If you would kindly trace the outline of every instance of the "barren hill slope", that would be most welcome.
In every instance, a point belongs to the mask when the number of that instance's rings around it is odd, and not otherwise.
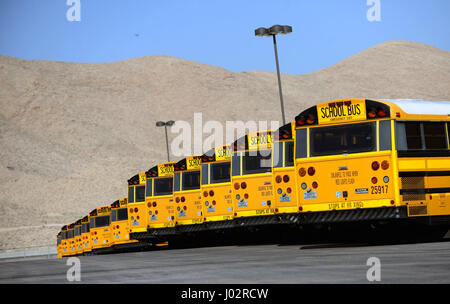
[[[151,56],[110,63],[73,63],[46,61],[29,61],[0,55],[0,249],[22,246],[53,244],[61,224],[71,222],[86,214],[95,207],[106,204],[126,195],[126,179],[166,159],[163,129],[154,127],[157,120],[184,120],[192,123],[195,112],[202,112],[204,124],[207,120],[227,121],[242,120],[280,120],[277,80],[275,73],[260,71],[234,73],[222,68],[166,56]],[[391,41],[368,49],[325,69],[306,75],[282,75],[287,120],[291,120],[305,107],[331,99],[352,97],[383,98],[414,98],[434,100],[450,100],[450,53],[427,45],[402,41]],[[281,61],[281,68],[288,63]]]

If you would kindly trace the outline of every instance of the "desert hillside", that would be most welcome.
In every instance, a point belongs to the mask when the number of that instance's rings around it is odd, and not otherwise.
[[[0,55],[0,249],[54,244],[56,234],[64,223],[72,222],[96,207],[126,196],[126,180],[131,176],[167,159],[166,155],[163,129],[154,127],[157,120],[184,120],[192,122],[195,112],[202,112],[204,120],[216,120],[222,122],[233,120],[281,120],[276,73],[257,71],[235,73],[219,67],[166,56],[151,56],[110,63],[76,63],[45,61],[30,61]],[[368,49],[325,69],[306,75],[282,74],[287,119],[291,120],[305,107],[331,99],[354,97],[373,98],[414,98],[432,100],[450,100],[450,52],[427,45],[403,41],[390,41]],[[281,61],[281,68],[289,63]]]

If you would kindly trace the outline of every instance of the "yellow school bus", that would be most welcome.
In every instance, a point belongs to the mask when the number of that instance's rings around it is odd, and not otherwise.
[[[273,206],[275,210],[275,213],[294,213],[298,211],[298,204],[296,192],[296,177],[297,177],[294,165],[295,126],[295,122],[292,122],[283,126],[276,131],[272,140],[273,142],[273,173],[272,177],[273,191]]]
[[[232,168],[232,174],[231,178],[234,215],[236,217],[250,217],[274,214],[274,209],[272,203],[273,199],[272,184],[272,145],[271,130],[251,133],[237,140],[233,143]]]
[[[72,256],[76,254],[76,247],[74,233],[74,229],[75,223],[73,223],[67,226],[67,237],[66,241],[67,247],[67,256]]]
[[[68,244],[67,235],[68,225],[64,225],[61,229],[61,253],[62,257],[68,256],[67,255],[69,251],[68,248],[69,248]]]
[[[76,221],[74,227],[74,235],[75,247],[75,251],[76,255],[79,255],[83,253],[83,249],[81,233],[81,228],[82,224],[81,223],[81,219],[80,219]]]
[[[62,258],[63,249],[62,248],[62,231],[60,231],[57,235],[57,258]]]
[[[175,214],[176,225],[186,225],[201,224],[203,220],[200,187],[201,156],[190,156],[178,162],[174,165],[174,184]]]
[[[389,100],[343,99],[323,103],[305,110],[296,117],[296,133],[295,164],[297,175],[297,192],[302,212],[320,212],[353,211],[344,217],[336,217],[332,220],[361,220],[375,218],[397,218],[405,216],[441,216],[450,214],[450,159],[449,142],[450,102],[439,102],[412,100]],[[328,218],[318,218],[323,221]]]
[[[146,232],[148,227],[148,212],[145,200],[146,192],[146,176],[145,171],[134,176],[128,180],[128,208],[129,213],[128,217],[130,233]]]
[[[116,246],[120,245],[132,243],[136,243],[139,241],[130,239],[128,223],[128,203],[127,205],[128,199],[123,197],[122,199],[118,200],[111,204],[111,222],[110,226],[112,231],[112,245]]]
[[[92,250],[91,240],[90,231],[90,225],[89,214],[81,219],[81,234],[83,253],[85,254],[89,254]]]
[[[92,252],[100,249],[109,248],[112,243],[112,234],[110,226],[111,220],[111,206],[104,206],[95,209],[89,214],[90,222],[90,230],[91,236]]]
[[[146,202],[147,204],[149,229],[173,227],[175,226],[175,210],[173,192],[173,188],[174,162],[170,162],[168,163],[164,163],[153,167],[146,172],[147,180]]]
[[[201,156],[201,189],[202,197],[201,202],[203,210],[204,220],[206,222],[210,222],[232,220],[234,214],[232,201],[231,178],[231,164],[232,150],[231,145],[224,145],[211,150]]]

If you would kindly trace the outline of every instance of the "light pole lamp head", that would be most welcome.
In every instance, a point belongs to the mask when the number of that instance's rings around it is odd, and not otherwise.
[[[263,37],[266,36],[270,36],[269,30],[267,28],[261,27],[255,30],[255,36]]]
[[[156,126],[159,127],[165,126],[167,124],[163,123],[165,122],[160,121],[156,122]]]
[[[255,36],[263,37],[266,36],[270,36],[280,34],[288,34],[292,32],[292,27],[288,25],[273,25],[272,27],[268,28],[261,27],[255,30]]]
[[[168,122],[167,120],[166,125],[170,127],[170,126],[174,125],[175,121],[171,120],[169,121]]]

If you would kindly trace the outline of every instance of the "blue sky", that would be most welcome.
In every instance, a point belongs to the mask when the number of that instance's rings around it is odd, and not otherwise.
[[[369,6],[366,0],[326,0],[244,1],[192,0],[188,1],[116,0],[81,0],[81,21],[69,22],[65,16],[69,8],[65,0],[0,0],[0,54],[27,59],[39,59],[81,62],[107,62],[149,55],[169,55],[223,67],[233,71],[264,70],[275,71],[272,39],[254,37],[254,29],[262,26],[267,27],[276,24],[287,24],[293,26],[293,34],[277,37],[281,71],[285,73],[304,74],[332,65],[367,48],[388,40],[406,40],[430,44],[441,49],[450,50],[450,0],[379,0],[381,5],[381,22],[369,22],[366,17]]]

